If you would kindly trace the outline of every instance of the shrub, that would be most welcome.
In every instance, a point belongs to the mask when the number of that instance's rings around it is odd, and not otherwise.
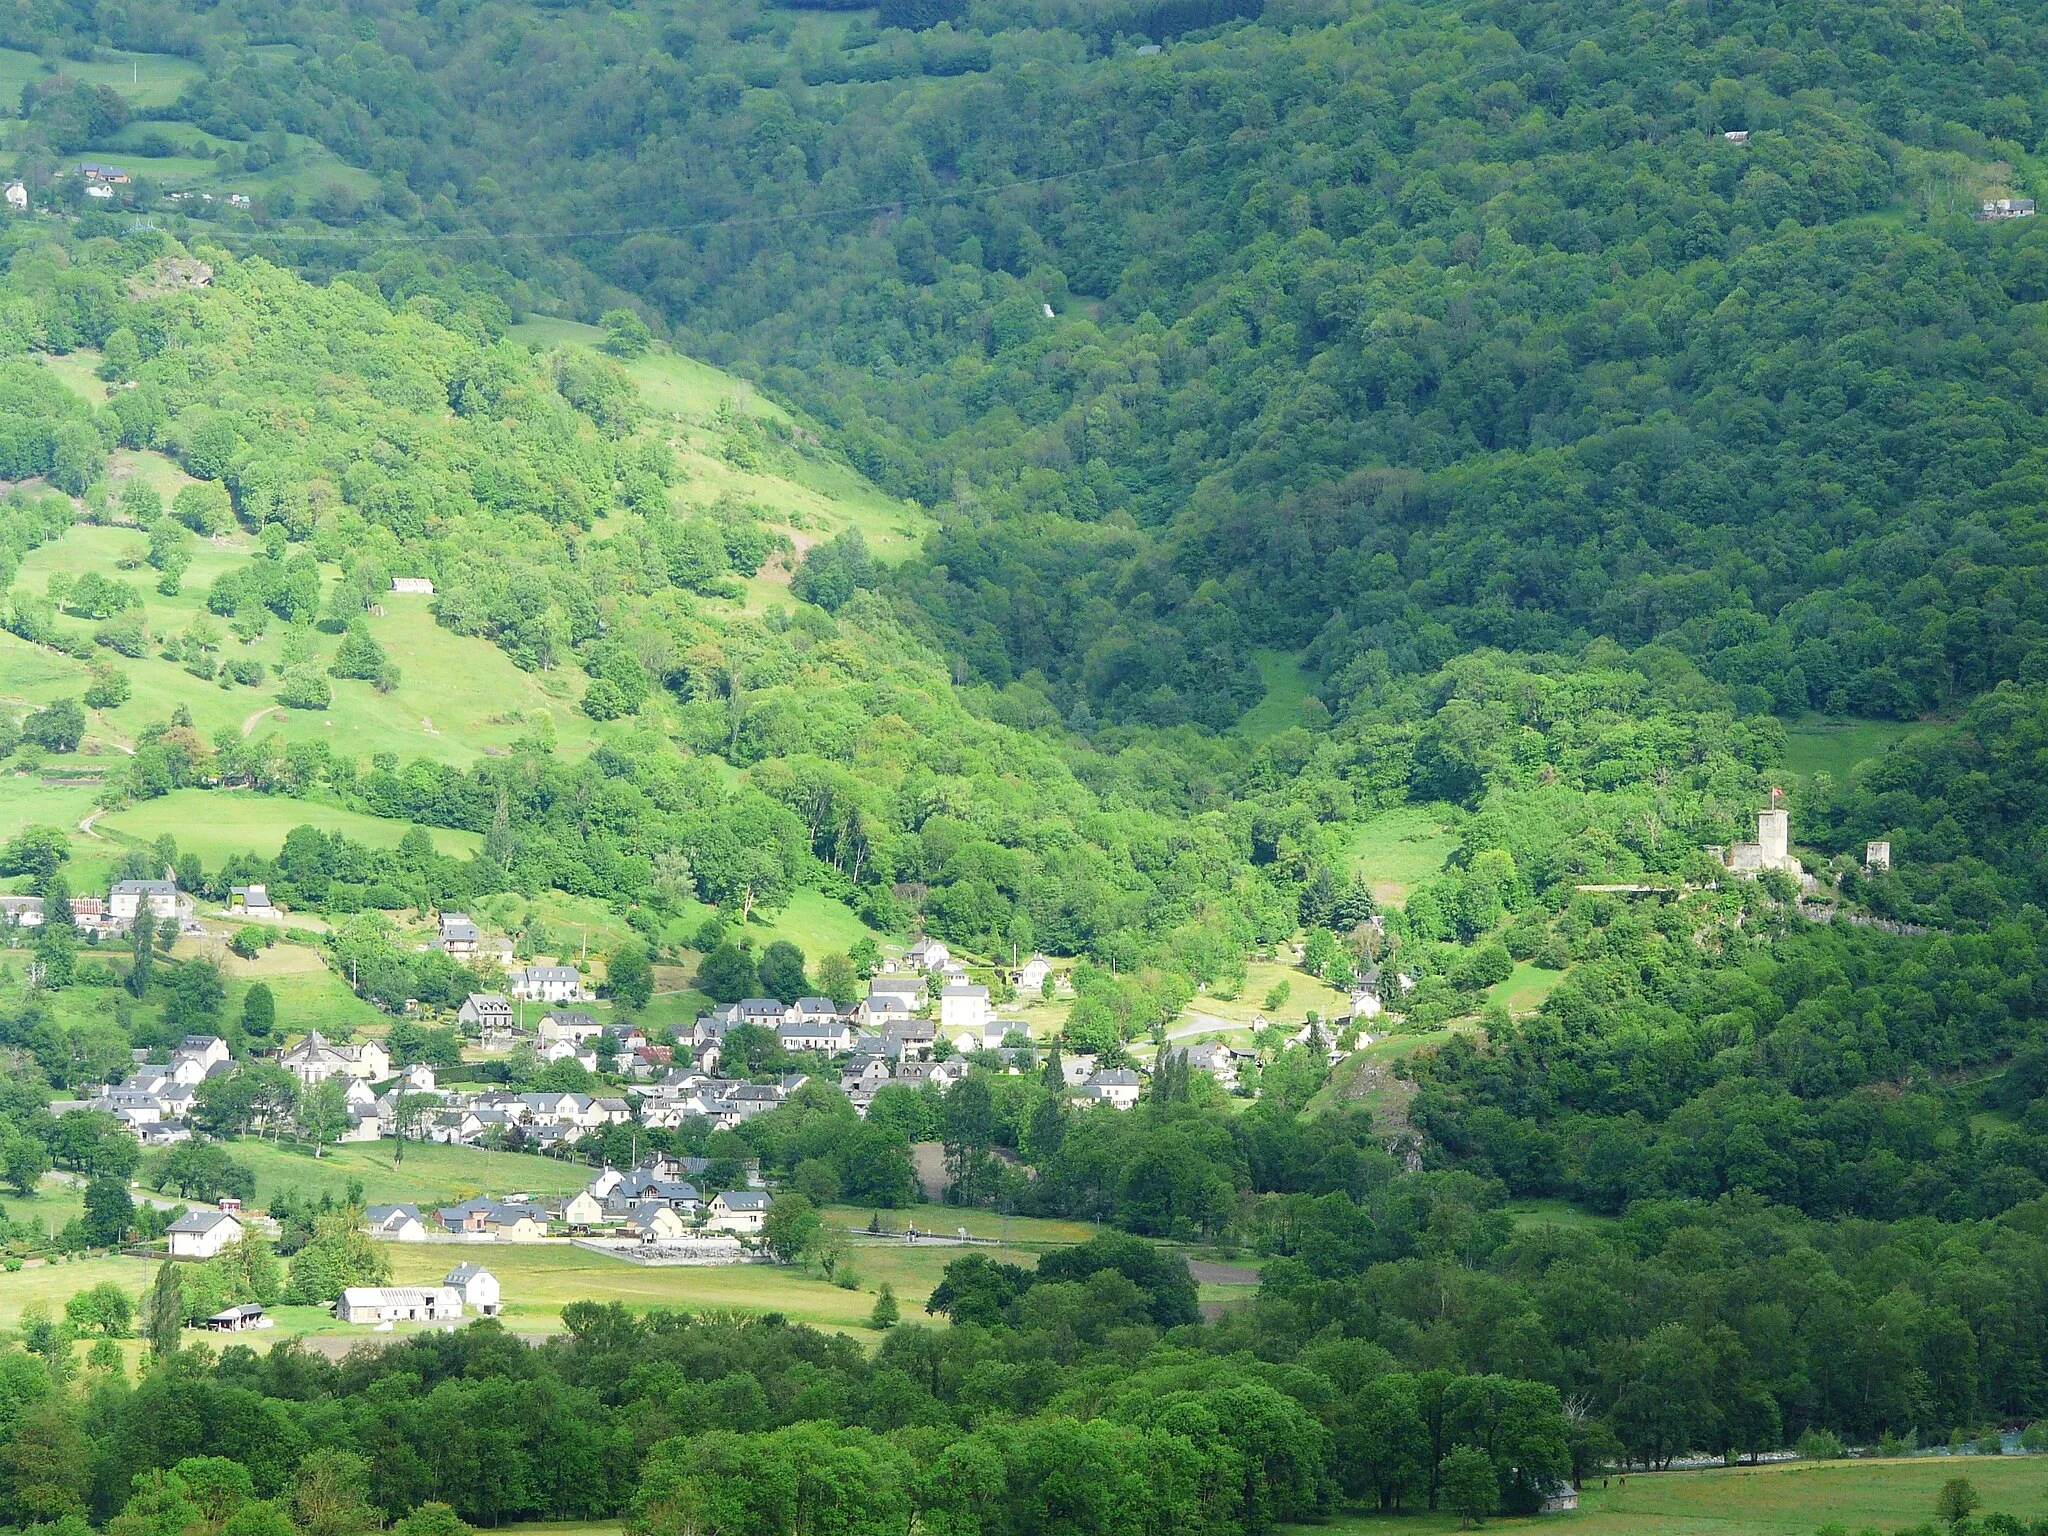
[[[114,708],[127,701],[132,696],[132,685],[126,674],[117,668],[102,665],[94,668],[93,679],[84,692],[83,701],[87,707],[98,709]]]
[[[1847,1451],[1841,1440],[1829,1430],[1819,1427],[1811,1427],[1803,1432],[1796,1443],[1795,1450],[1801,1458],[1815,1460],[1845,1459]]]
[[[277,698],[279,703],[289,708],[312,710],[325,709],[331,703],[332,691],[327,678],[309,664],[288,669],[282,678]]]

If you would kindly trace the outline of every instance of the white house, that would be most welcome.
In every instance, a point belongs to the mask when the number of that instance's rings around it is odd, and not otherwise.
[[[7,206],[11,212],[25,212],[29,206],[29,195],[23,183],[17,180],[9,183],[4,190]]]
[[[434,585],[430,578],[409,576],[394,576],[391,580],[391,590],[395,593],[415,594],[432,596],[435,592]]]
[[[411,1204],[369,1206],[365,1212],[366,1229],[371,1236],[395,1241],[414,1242],[424,1241],[428,1234],[418,1207]]]
[[[908,951],[905,958],[914,969],[921,971],[939,970],[951,957],[951,952],[943,942],[932,938],[920,938]]]
[[[451,1287],[349,1287],[333,1306],[336,1321],[358,1324],[405,1321],[429,1322],[460,1318],[463,1304],[460,1294]]]
[[[680,1237],[687,1231],[687,1223],[671,1206],[658,1201],[648,1200],[633,1207],[628,1219],[629,1224],[641,1239],[649,1242]]]
[[[538,1028],[538,1037],[544,1044],[565,1040],[579,1046],[591,1041],[604,1032],[605,1026],[588,1012],[558,1009],[554,1009],[543,1015]]]
[[[818,1051],[830,1055],[839,1055],[851,1049],[853,1044],[853,1030],[850,1024],[836,1017],[785,1021],[777,1027],[778,1038],[785,1051]]]
[[[108,915],[116,921],[125,924],[133,922],[145,901],[153,917],[159,922],[175,920],[177,913],[177,887],[173,879],[158,880],[129,880],[114,882],[109,890]]]
[[[1142,1093],[1142,1080],[1137,1072],[1127,1069],[1107,1069],[1093,1073],[1082,1087],[1084,1096],[1119,1110],[1127,1110],[1136,1106]]]
[[[279,1063],[310,1087],[337,1075],[369,1081],[382,1081],[391,1075],[390,1057],[384,1046],[374,1039],[355,1045],[335,1045],[315,1030],[279,1055]]]
[[[742,1233],[758,1233],[763,1229],[770,1202],[768,1194],[755,1191],[730,1191],[719,1194],[712,1200],[709,1210],[710,1214],[705,1224],[707,1228]]]
[[[980,985],[956,984],[943,987],[939,1000],[939,1030],[951,1037],[961,1031],[971,1031],[979,1035],[993,1019],[994,1013],[988,988]]]
[[[466,914],[461,912],[444,912],[439,915],[437,946],[450,955],[466,955],[476,953],[481,941],[481,930]]]
[[[0,895],[0,923],[10,923],[23,927],[40,926],[44,920],[44,903],[42,897],[23,895]]]
[[[178,1258],[209,1259],[226,1247],[243,1239],[244,1227],[234,1216],[222,1211],[193,1211],[180,1218],[167,1229],[171,1255]]]
[[[458,1021],[465,1029],[482,1033],[497,1028],[509,1029],[513,1023],[514,1014],[510,1000],[498,993],[473,993],[467,995],[457,1012]]]
[[[480,1264],[471,1262],[458,1265],[444,1278],[444,1287],[455,1291],[465,1306],[473,1308],[483,1317],[496,1317],[500,1310],[500,1285],[495,1276]]]
[[[269,919],[277,917],[278,913],[268,894],[266,885],[258,884],[236,885],[230,887],[229,911],[246,917]]]
[[[856,1006],[855,1021],[862,1028],[874,1030],[885,1029],[891,1025],[907,1021],[913,1014],[916,1005],[915,996],[899,991],[874,989]]]
[[[1041,991],[1044,983],[1052,974],[1051,964],[1044,956],[1034,954],[1016,971],[1015,984],[1020,992],[1035,995]]]
[[[566,1226],[586,1228],[604,1220],[605,1212],[602,1198],[587,1188],[570,1197],[563,1205],[558,1217]]]
[[[581,1000],[583,993],[582,979],[576,968],[567,966],[529,966],[509,973],[510,991],[514,999],[552,1003]]]

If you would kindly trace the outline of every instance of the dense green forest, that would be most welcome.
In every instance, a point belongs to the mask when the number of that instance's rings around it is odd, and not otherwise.
[[[1463,649],[1672,639],[1751,710],[1815,708],[1910,718],[2022,673],[2042,625],[2036,356],[2042,234],[1964,219],[1977,194],[2025,187],[2047,107],[2024,6],[1903,14],[1880,4],[1346,6],[1299,0],[1199,33],[1173,7],[1131,12],[1121,35],[1076,8],[985,0],[930,33],[792,10],[369,12],[349,28],[321,8],[251,10],[245,35],[296,43],[293,60],[235,54],[230,6],[199,24],[164,7],[126,9],[123,40],[220,55],[176,110],[230,138],[309,133],[378,174],[384,194],[357,238],[290,239],[258,209],[236,239],[324,267],[360,263],[406,293],[468,271],[518,302],[577,281],[591,311],[621,289],[711,359],[745,365],[804,403],[863,470],[945,512],[945,536],[893,585],[978,678],[1045,698],[1065,720],[1225,725],[1256,698],[1255,646],[1313,647],[1323,704],[1342,717]]]

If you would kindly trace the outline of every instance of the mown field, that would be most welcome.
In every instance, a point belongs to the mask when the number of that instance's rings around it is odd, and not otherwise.
[[[232,1157],[253,1167],[257,1182],[256,1206],[266,1206],[285,1190],[302,1197],[343,1196],[351,1181],[361,1181],[367,1203],[413,1202],[425,1208],[485,1194],[498,1195],[521,1191],[547,1199],[581,1188],[596,1171],[585,1165],[532,1155],[421,1143],[407,1144],[403,1162],[393,1166],[394,1141],[331,1146],[317,1159],[309,1149],[244,1137],[229,1144]]]
[[[1254,653],[1265,687],[1263,698],[1236,721],[1235,732],[1251,740],[1261,741],[1303,724],[1302,709],[1314,679],[1289,652],[1262,648]]]
[[[181,851],[196,852],[210,869],[235,852],[274,857],[291,829],[308,824],[372,847],[393,847],[411,830],[412,824],[314,802],[242,791],[188,789],[134,804],[95,823],[100,830],[149,842],[168,832],[177,838]],[[464,857],[480,850],[483,840],[480,834],[443,828],[427,828],[439,853]]]
[[[1802,777],[1825,771],[1840,782],[1860,763],[1878,757],[1893,744],[1923,727],[1911,722],[1869,720],[1835,721],[1816,716],[1787,725],[1784,765],[1789,772]]]
[[[1935,1495],[1948,1478],[1966,1476],[1984,1498],[1984,1512],[2004,1512],[2027,1520],[2048,1515],[2048,1456],[2022,1457],[1930,1457],[1891,1461],[1812,1463],[1631,1476],[1626,1479],[1592,1480],[1575,1513],[1486,1521],[1488,1530],[1542,1530],[1581,1536],[1805,1536],[1831,1523],[1847,1531],[1892,1531],[1933,1521]],[[1420,1512],[1386,1517],[1362,1514],[1345,1515],[1318,1529],[1348,1536],[1409,1536],[1460,1529],[1452,1515]]]

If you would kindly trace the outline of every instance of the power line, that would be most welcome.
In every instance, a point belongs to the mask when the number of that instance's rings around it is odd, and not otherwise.
[[[310,244],[417,245],[462,242],[489,244],[631,238],[642,235],[683,235],[724,228],[769,227],[944,205],[1136,168],[1226,146],[1228,139],[1208,139],[1140,156],[986,186],[922,195],[882,199],[853,205],[770,214],[737,214],[677,223],[651,223],[576,230],[561,229],[494,232],[479,230],[428,232],[277,231],[192,231],[193,239]],[[1660,14],[1684,9],[1693,0],[1670,0],[1649,15],[1628,17],[1541,49],[1519,49],[1511,54],[1478,62],[1429,84],[1456,85],[1486,70],[1527,65],[1532,61],[1561,56],[1580,44],[1654,22]]]

